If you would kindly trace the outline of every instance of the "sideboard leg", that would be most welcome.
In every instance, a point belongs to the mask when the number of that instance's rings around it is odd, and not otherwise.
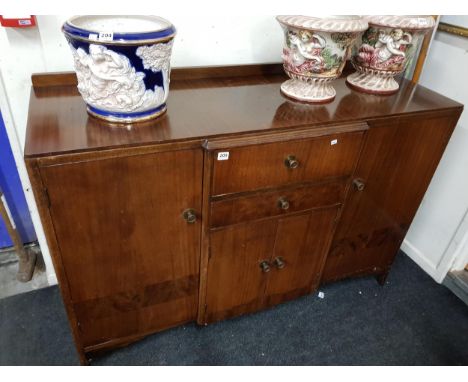
[[[375,276],[377,281],[380,284],[378,285],[384,286],[389,273],[389,270],[388,270],[384,272]]]
[[[81,350],[78,350],[79,355],[78,353],[80,364],[82,366],[89,366],[91,362],[91,358],[89,354],[85,353],[83,349],[79,349]]]

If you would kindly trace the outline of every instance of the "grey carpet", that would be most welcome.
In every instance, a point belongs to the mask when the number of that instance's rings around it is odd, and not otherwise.
[[[317,298],[317,293],[262,312],[225,321],[205,327],[190,324],[150,336],[138,342],[93,360],[94,365],[468,365],[468,307],[446,288],[436,283],[403,254],[399,254],[385,286],[380,287],[372,277],[347,280],[324,286],[320,289],[325,295],[324,299]],[[57,286],[0,300],[0,365],[70,365],[79,363]]]

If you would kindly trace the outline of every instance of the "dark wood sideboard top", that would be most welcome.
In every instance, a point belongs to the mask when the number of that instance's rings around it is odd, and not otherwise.
[[[456,108],[461,112],[463,105],[407,80],[401,80],[399,92],[391,96],[379,96],[360,93],[351,89],[346,85],[344,77],[333,82],[338,95],[333,102],[322,105],[303,104],[288,99],[280,93],[280,85],[287,77],[283,74],[278,74],[278,65],[260,68],[240,70],[235,67],[226,68],[200,69],[192,71],[175,70],[169,95],[167,113],[159,119],[132,125],[110,124],[87,115],[85,104],[75,86],[72,74],[59,74],[54,78],[42,74],[31,91],[25,150],[25,157],[29,158],[146,145],[179,143],[180,147],[198,145],[205,139],[233,134],[285,130],[292,127],[304,127],[317,128],[321,126],[346,122],[365,121],[405,114],[422,113]],[[223,70],[227,73],[227,77],[222,77]]]

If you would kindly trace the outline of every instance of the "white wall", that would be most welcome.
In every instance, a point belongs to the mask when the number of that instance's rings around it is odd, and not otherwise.
[[[460,119],[428,190],[406,237],[402,249],[437,281],[441,282],[450,269],[462,269],[468,261],[468,110],[465,110]],[[423,85],[463,104],[468,105],[468,38],[459,37],[442,32],[437,32],[433,41],[420,82]],[[464,16],[466,22],[468,22],[468,16]]]

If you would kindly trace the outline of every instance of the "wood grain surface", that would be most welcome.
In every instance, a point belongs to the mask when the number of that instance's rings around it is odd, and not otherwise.
[[[233,135],[239,136],[251,132],[272,132],[307,126],[311,128],[321,128],[325,125],[364,121],[413,113],[431,112],[438,110],[461,108],[460,104],[418,85],[403,80],[399,92],[394,95],[384,97],[359,93],[346,87],[344,77],[333,82],[338,94],[335,101],[326,105],[313,105],[298,103],[287,99],[280,94],[280,85],[286,78],[283,74],[273,75],[256,75],[241,77],[173,81],[169,95],[167,113],[159,119],[132,125],[113,124],[88,116],[85,104],[75,86],[59,86],[35,88],[31,92],[25,150],[25,157],[45,156],[126,147],[132,148],[143,145],[170,144],[175,142],[191,144],[215,137]]]
[[[243,196],[236,196],[219,200],[214,200],[211,204],[210,228],[216,228],[231,225],[252,220],[280,216],[321,207],[337,205],[343,203],[346,187],[346,181],[333,181],[322,184],[316,184],[296,186],[259,192]],[[287,208],[282,208],[279,202],[281,200],[287,203]]]
[[[458,112],[454,115],[408,120],[372,122],[355,176],[364,182],[365,188],[361,191],[351,189],[329,254],[323,276],[324,282],[365,273],[384,273],[388,271],[403,240],[433,175],[458,119]]]
[[[59,255],[65,270],[65,279],[59,280],[69,286],[70,296],[79,326],[84,346],[96,345],[133,334],[153,331],[179,323],[196,319],[198,295],[200,231],[201,227],[200,218],[193,224],[188,224],[182,217],[184,209],[193,208],[199,215],[201,211],[202,171],[202,150],[186,150],[146,155],[125,157],[43,167],[40,171],[50,199],[50,210],[60,251]]]
[[[229,160],[218,160],[216,151],[213,171],[212,195],[219,195],[310,181],[321,181],[331,178],[336,178],[351,175],[360,152],[363,135],[362,131],[353,133],[335,134],[319,138],[247,146],[229,149]],[[284,163],[291,155],[298,163],[297,168],[290,168]]]
[[[174,70],[166,115],[156,120],[131,125],[109,124],[88,115],[72,73],[33,76],[25,149],[26,163],[81,362],[85,364],[89,355],[130,343],[146,335],[193,320],[203,324],[268,307],[313,291],[320,283],[358,275],[375,275],[383,282],[434,173],[464,106],[407,80],[400,80],[400,91],[390,97],[362,94],[347,87],[343,77],[333,82],[338,94],[334,102],[322,106],[291,101],[280,94],[280,85],[286,78],[278,64]],[[185,209],[192,209],[197,221],[191,224],[182,217]],[[299,163],[296,169],[285,167],[285,158],[293,155]],[[219,151],[229,151],[229,161],[217,161]],[[259,264],[266,260],[270,265],[270,272],[263,272]],[[279,207],[280,198],[290,203],[286,210]],[[280,268],[275,261],[280,257],[286,266]]]

